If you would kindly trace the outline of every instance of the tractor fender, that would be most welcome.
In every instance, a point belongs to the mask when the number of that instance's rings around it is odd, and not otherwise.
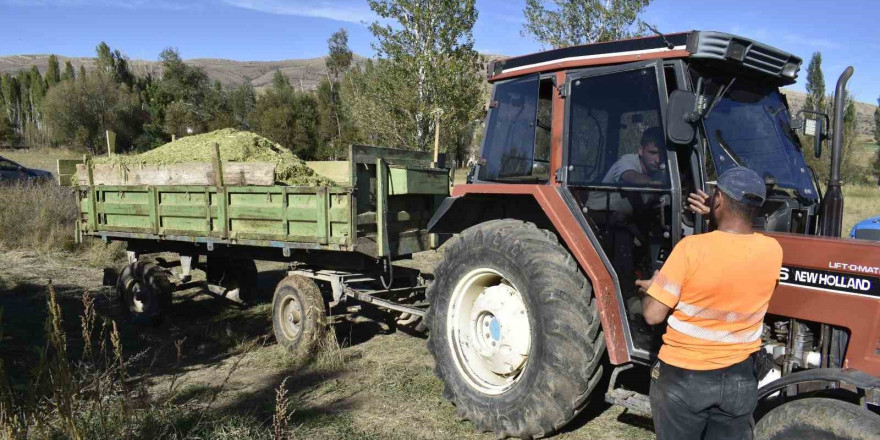
[[[631,361],[629,336],[625,328],[623,308],[615,285],[615,281],[589,237],[590,232],[584,230],[585,225],[578,221],[558,187],[550,185],[530,184],[494,184],[478,183],[456,186],[453,190],[453,196],[446,198],[435,212],[428,225],[428,232],[440,234],[457,234],[467,228],[486,221],[509,218],[534,223],[537,227],[555,232],[592,284],[605,336],[609,359],[615,366]]]
[[[824,382],[845,383],[853,386],[859,389],[869,391],[880,391],[880,379],[862,371],[849,368],[816,368],[795,372],[783,377],[772,382],[762,387],[758,391],[758,399],[759,401],[788,386],[793,385],[810,382]]]

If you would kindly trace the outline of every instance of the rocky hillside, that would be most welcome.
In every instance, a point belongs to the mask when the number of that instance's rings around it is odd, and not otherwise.
[[[241,61],[203,58],[186,60],[188,64],[204,68],[212,80],[219,80],[224,86],[234,86],[249,80],[258,90],[270,86],[275,71],[280,70],[288,76],[295,87],[308,90],[316,88],[318,83],[326,74],[324,58],[296,59],[277,61]],[[46,71],[48,64],[48,55],[16,55],[0,57],[0,74],[17,72],[23,69],[28,69],[35,64],[42,73]],[[131,69],[138,74],[150,73],[154,75],[161,75],[161,64],[157,61],[130,60]],[[58,56],[61,66],[69,59],[76,70],[82,65],[88,70],[94,68],[96,58],[86,57],[72,57]],[[366,58],[355,54],[355,63],[362,63]]]

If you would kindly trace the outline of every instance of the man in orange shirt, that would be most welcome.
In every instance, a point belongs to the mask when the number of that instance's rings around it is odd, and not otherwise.
[[[667,321],[667,328],[657,360],[651,371],[652,379],[650,393],[653,419],[658,440],[675,439],[752,439],[751,416],[757,402],[756,352],[760,349],[764,314],[777,283],[782,261],[782,249],[776,241],[752,230],[752,219],[766,196],[765,182],[753,171],[743,167],[736,167],[722,173],[709,203],[709,216],[716,229],[712,232],[684,238],[678,243],[659,272],[650,281],[636,281],[637,285],[647,293],[643,300],[643,314],[648,324],[655,325]],[[692,208],[705,214],[705,197],[691,195]]]

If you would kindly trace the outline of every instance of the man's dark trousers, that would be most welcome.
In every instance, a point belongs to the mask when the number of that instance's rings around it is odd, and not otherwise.
[[[742,362],[721,369],[704,371],[681,369],[658,360],[652,369],[650,395],[653,419],[658,440],[681,440],[696,439],[719,440],[723,439],[752,440],[752,414],[757,404],[757,381],[754,360],[751,356]]]

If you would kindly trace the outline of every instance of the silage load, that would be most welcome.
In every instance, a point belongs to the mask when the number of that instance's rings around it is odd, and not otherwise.
[[[276,164],[275,179],[278,184],[293,186],[325,186],[334,185],[331,180],[317,174],[300,159],[285,148],[255,133],[228,128],[203,134],[187,136],[138,155],[106,157],[94,160],[99,163],[116,163],[127,166],[143,164],[161,165],[191,162],[212,162],[213,143],[219,144],[220,159],[224,162],[267,162]]]

